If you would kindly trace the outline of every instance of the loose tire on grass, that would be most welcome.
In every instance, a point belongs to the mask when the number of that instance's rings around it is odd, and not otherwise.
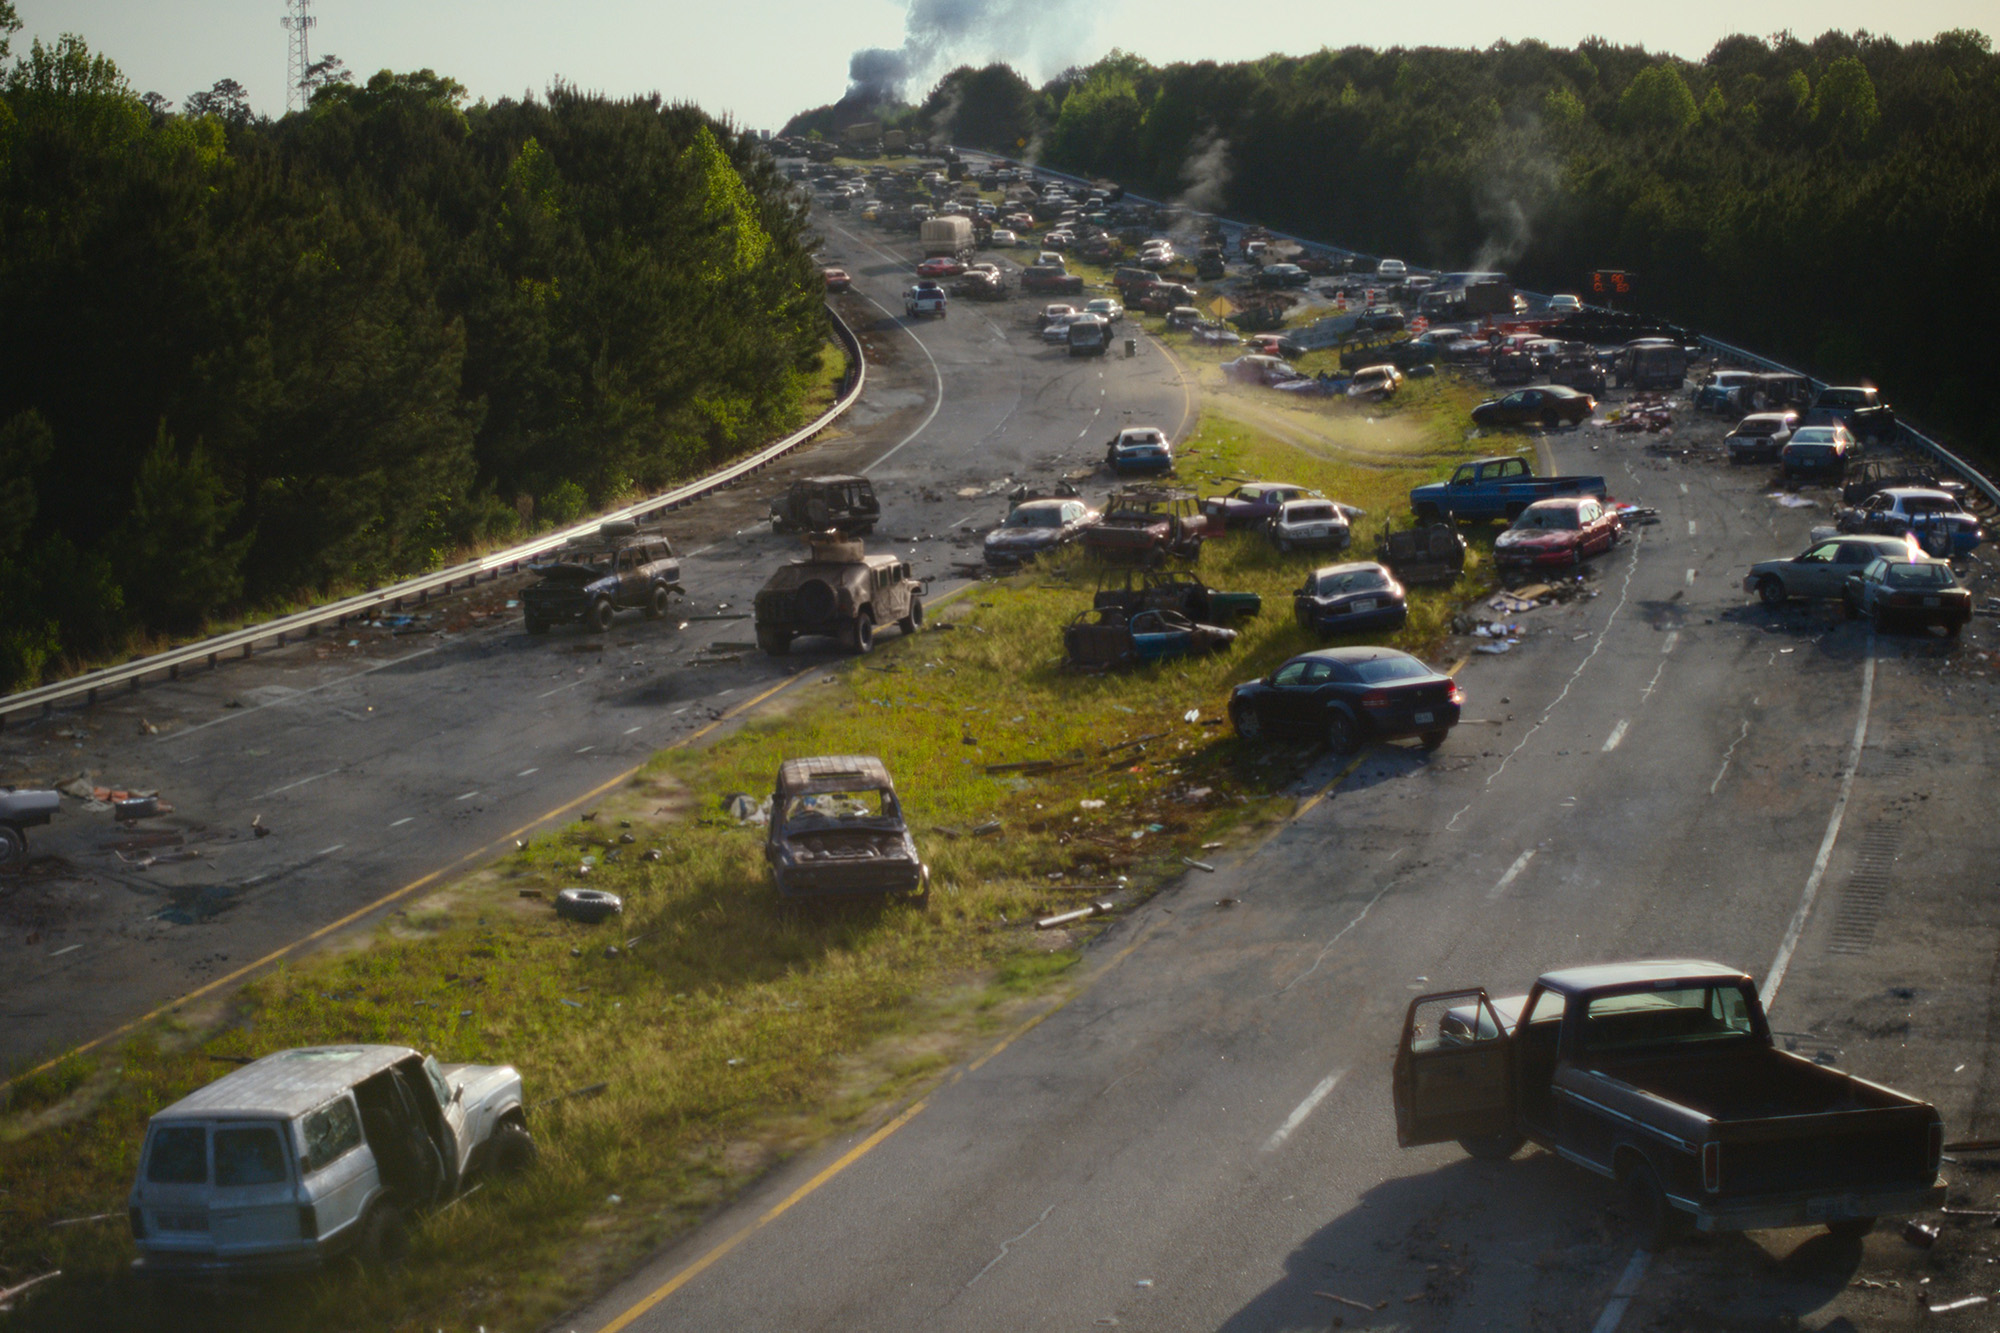
[[[558,916],[586,924],[596,924],[622,911],[622,901],[617,895],[594,889],[570,888],[558,892],[555,909]]]

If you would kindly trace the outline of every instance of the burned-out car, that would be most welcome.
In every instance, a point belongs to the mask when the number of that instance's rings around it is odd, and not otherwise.
[[[1170,610],[1194,622],[1225,626],[1262,611],[1261,595],[1254,592],[1229,592],[1213,588],[1191,573],[1177,571],[1124,569],[1109,571],[1101,577],[1093,595],[1093,609],[1118,610],[1129,617],[1148,610]]]
[[[659,534],[642,532],[635,523],[614,521],[601,524],[596,536],[573,539],[558,552],[554,563],[537,567],[540,580],[523,591],[524,625],[529,634],[544,634],[553,624],[577,622],[596,632],[609,631],[619,609],[638,608],[650,619],[665,616],[673,598],[682,594],[680,567],[667,540]]]
[[[1212,527],[1198,511],[1196,499],[1191,493],[1143,486],[1129,486],[1108,496],[1102,520],[1088,529],[1081,540],[1085,549],[1107,560],[1148,565],[1163,564],[1169,555],[1191,560],[1198,559],[1202,543]]]
[[[922,584],[911,575],[909,564],[895,554],[864,554],[862,542],[824,535],[809,539],[808,557],[786,564],[773,573],[754,600],[755,630],[758,647],[773,656],[789,653],[793,639],[803,636],[831,636],[852,652],[870,653],[877,628],[895,624],[906,634],[915,634],[923,621]]]
[[[1097,607],[1081,612],[1063,632],[1067,665],[1082,670],[1103,670],[1228,649],[1238,636],[1234,629],[1195,622],[1173,610],[1146,610],[1128,616],[1121,608]]]
[[[885,894],[926,895],[930,872],[922,861],[906,823],[889,772],[878,758],[867,756],[824,756],[786,760],[781,764],[771,803],[764,854],[774,888],[783,899]]]
[[[1384,533],[1376,539],[1377,560],[1388,567],[1403,584],[1453,584],[1463,572],[1468,544],[1453,522],[1437,522],[1413,528]]]
[[[850,535],[865,535],[873,531],[880,516],[879,502],[869,479],[859,476],[838,475],[806,478],[792,482],[785,492],[770,501],[771,528],[778,533],[835,531]]]
[[[463,1193],[482,1173],[519,1171],[535,1161],[536,1147],[524,1117],[521,1075],[510,1066],[445,1065],[410,1048],[380,1045],[342,1045],[281,1051],[244,1066],[153,1114],[139,1157],[138,1176],[127,1201],[140,1272],[155,1276],[216,1276],[315,1269],[339,1255],[358,1250],[365,1259],[385,1265],[399,1261],[408,1244],[407,1218]]]

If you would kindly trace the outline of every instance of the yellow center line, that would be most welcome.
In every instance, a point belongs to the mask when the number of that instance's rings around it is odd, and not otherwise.
[[[535,818],[486,845],[276,949],[262,957],[38,1065],[0,1083],[0,1091],[7,1091],[20,1082],[55,1067],[64,1060],[90,1051],[172,1011],[218,991],[327,936],[459,870],[507,849],[515,839],[630,780],[644,764],[630,768],[579,796]],[[663,752],[687,747],[821,667],[810,667],[797,672],[725,713],[698,730],[665,747]]]

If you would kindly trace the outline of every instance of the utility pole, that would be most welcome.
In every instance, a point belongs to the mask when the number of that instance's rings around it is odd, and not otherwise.
[[[318,21],[309,14],[311,0],[286,0],[287,14],[281,20],[281,26],[288,30],[288,74],[286,94],[286,111],[308,109],[312,91],[308,82],[309,63],[308,32]]]

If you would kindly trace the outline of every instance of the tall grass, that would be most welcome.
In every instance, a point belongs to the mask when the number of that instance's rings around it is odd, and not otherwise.
[[[0,1132],[0,1284],[60,1266],[67,1275],[10,1318],[9,1327],[91,1330],[136,1326],[275,1330],[522,1329],[541,1324],[597,1291],[772,1163],[866,1116],[945,1065],[1016,1006],[1063,984],[1078,936],[1031,930],[1032,917],[1107,894],[1129,903],[1177,875],[1204,842],[1282,815],[1307,752],[1245,748],[1219,727],[1228,687],[1311,645],[1289,616],[1289,593],[1309,564],[1244,533],[1210,545],[1199,571],[1213,585],[1262,593],[1266,605],[1230,653],[1094,678],[1062,669],[1060,630],[1087,601],[1098,569],[1074,553],[970,593],[933,617],[938,627],[909,639],[886,635],[870,658],[837,664],[795,690],[786,708],[700,751],[665,752],[597,812],[414,905],[356,946],[312,956],[252,982],[225,1004],[159,1024],[103,1056],[77,1057],[14,1090]],[[128,1279],[122,1207],[147,1115],[228,1069],[219,1059],[349,1040],[411,1044],[449,1061],[512,1062],[523,1070],[542,1161],[525,1179],[492,1185],[423,1222],[408,1266],[384,1278],[343,1266],[311,1281],[148,1307]],[[877,753],[891,768],[935,880],[928,909],[900,903],[781,916],[763,875],[760,831],[724,814],[729,795],[766,793],[781,758],[818,753]],[[1186,473],[1293,478],[1384,516],[1462,448],[1463,391],[1441,384],[1391,407],[1436,446],[1404,468],[1359,468],[1282,444],[1216,406],[1188,443]],[[549,900],[572,883],[618,891],[626,913],[594,928],[555,919]],[[1454,606],[1453,592],[1418,589],[1400,645],[1432,651]],[[988,768],[1028,760],[1062,765],[1034,776]],[[111,1218],[57,1229],[49,1222],[102,1213]]]

